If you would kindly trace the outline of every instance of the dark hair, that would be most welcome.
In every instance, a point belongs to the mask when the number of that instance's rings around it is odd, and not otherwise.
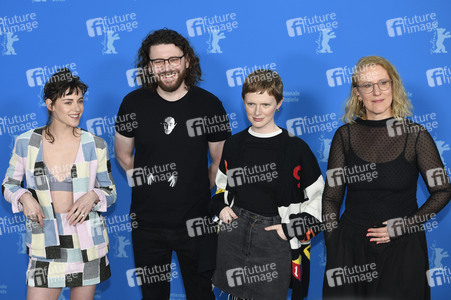
[[[283,83],[281,78],[277,72],[275,71],[264,69],[257,69],[247,76],[242,87],[242,99],[244,100],[246,94],[249,93],[261,92],[262,93],[266,92],[275,98],[278,105],[283,98]]]
[[[150,47],[155,45],[168,44],[172,44],[181,49],[184,54],[189,61],[189,67],[186,71],[185,83],[188,88],[195,85],[197,83],[202,80],[201,77],[202,73],[201,71],[199,58],[194,52],[188,41],[181,35],[175,31],[167,28],[163,28],[149,33],[142,43],[141,47],[138,51],[138,56],[136,60],[136,64],[137,68],[141,68],[143,72],[139,72],[135,80],[139,78],[142,83],[143,87],[154,90],[158,87],[157,78],[149,71],[150,59]]]
[[[51,105],[53,106],[56,100],[66,95],[70,95],[74,93],[74,92],[78,94],[80,92],[84,95],[89,87],[80,80],[78,76],[72,74],[70,70],[66,68],[62,68],[64,69],[59,69],[56,73],[52,75],[46,83],[43,90],[43,100],[51,99]],[[49,127],[51,123],[52,117],[52,112],[48,109],[48,118],[44,130],[47,136],[50,143],[53,143],[55,139],[50,132]],[[75,127],[73,130],[75,136]]]

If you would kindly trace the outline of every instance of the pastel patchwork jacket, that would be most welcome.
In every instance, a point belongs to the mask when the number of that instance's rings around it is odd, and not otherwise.
[[[82,129],[81,141],[76,157],[71,169],[71,174],[73,186],[73,198],[74,202],[91,190],[99,196],[99,201],[93,208],[83,223],[67,228],[57,225],[56,215],[53,206],[49,185],[49,175],[45,169],[43,159],[42,136],[43,127],[25,132],[17,137],[12,155],[2,187],[2,192],[6,200],[12,204],[12,210],[15,214],[24,210],[19,200],[24,193],[30,193],[40,204],[45,216],[43,228],[27,219],[26,243],[29,255],[37,258],[52,259],[58,259],[61,255],[60,248],[81,248],[83,262],[90,261],[105,256],[109,250],[109,242],[104,219],[100,212],[105,212],[116,200],[116,188],[112,177],[107,145],[103,139]],[[28,189],[24,188],[24,175]],[[60,239],[60,235],[65,237]]]

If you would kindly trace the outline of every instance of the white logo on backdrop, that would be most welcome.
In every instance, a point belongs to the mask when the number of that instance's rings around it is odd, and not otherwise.
[[[451,150],[450,145],[445,142],[446,141],[438,140],[436,136],[434,138],[435,143],[439,152],[440,157],[443,163],[446,165],[443,155],[443,154],[445,151],[449,151]]]
[[[330,69],[326,71],[326,75],[329,87],[341,86],[346,82],[347,78],[345,75],[345,73],[344,68],[339,67],[339,68]]]
[[[438,27],[438,22],[437,18],[436,13],[427,13],[422,15],[416,15],[408,17],[409,16],[399,17],[395,18],[386,20],[386,26],[387,32],[389,37],[394,37],[401,36],[405,34],[413,34],[426,31],[430,32],[434,30]]]
[[[300,17],[286,20],[286,26],[287,32],[289,37],[296,37],[316,33],[320,34],[316,42],[317,46],[316,51],[317,54],[322,53],[333,53],[329,44],[330,40],[336,38],[335,32],[333,30],[338,28],[338,23],[336,13],[325,13],[327,14]]]
[[[20,254],[25,254],[27,253],[26,240],[26,232],[18,232],[19,240],[18,238],[17,247],[18,245],[17,253]]]
[[[87,31],[89,37],[96,37],[104,35],[103,41],[100,43],[103,45],[102,54],[118,54],[114,45],[115,41],[120,39],[119,32],[125,33],[126,32],[130,32],[138,28],[138,23],[136,13],[125,13],[127,14],[118,15],[93,18],[86,21],[86,25]]]
[[[329,44],[329,41],[334,38],[336,38],[335,32],[330,29],[331,28],[327,28],[321,30],[317,41],[318,47],[316,51],[317,55],[319,53],[333,53]]]
[[[431,251],[431,255],[430,259],[431,269],[436,268],[442,268],[444,267],[443,262],[442,262],[444,258],[448,258],[449,256],[448,252],[446,251],[442,248],[437,247],[437,244],[435,240],[430,247]]]
[[[130,240],[125,237],[125,236],[115,233],[116,240],[115,247],[116,247],[115,251],[114,256],[120,258],[128,258],[127,252],[125,251],[125,247],[131,245],[131,244]]]
[[[207,50],[207,54],[219,53],[223,52],[219,44],[219,41],[226,38],[225,32],[231,33],[230,32],[238,28],[238,23],[236,13],[225,13],[227,14],[218,15],[193,18],[186,21],[186,26],[189,37],[195,37],[202,36],[208,32],[209,37],[206,43],[208,46]]]
[[[16,35],[12,32],[6,32],[6,34],[4,36],[4,40],[2,44],[4,50],[3,51],[3,55],[17,55],[14,48],[13,47],[13,43],[20,40],[19,39],[17,35]]]
[[[328,160],[330,149],[332,139],[324,137],[324,134],[321,134],[321,136],[319,139],[321,142],[320,147],[318,151],[319,155],[319,161],[322,162],[328,162]]]
[[[2,55],[17,55],[17,54],[13,46],[13,43],[19,40],[17,33],[24,33],[31,32],[39,27],[39,24],[36,17],[37,17],[36,13],[32,12],[33,13],[27,13],[20,15],[8,16],[0,17],[0,36],[4,34],[4,36],[2,44],[3,48]]]
[[[445,84],[451,84],[451,71],[449,67],[447,66],[426,70],[426,74],[427,80],[429,87],[432,87],[441,86]]]
[[[436,28],[434,32],[434,35],[431,41],[432,45],[431,53],[447,53],[444,43],[445,39],[451,38],[451,34],[449,31],[445,33],[446,29],[444,28]]]
[[[276,71],[276,63],[266,63],[268,64],[256,65],[255,65],[251,67],[246,66],[229,69],[226,72],[227,81],[229,86],[230,87],[241,86],[244,82],[246,77],[253,72],[260,69],[264,69],[269,70]],[[260,77],[256,74],[255,80],[268,80],[268,78]]]
[[[224,34],[224,32],[220,32],[219,30],[215,29],[209,32],[210,37],[207,43],[209,46],[207,50],[207,52],[208,54],[213,53],[222,53],[221,49],[219,45],[219,41],[226,38]]]
[[[104,45],[103,54],[117,54],[116,48],[113,46],[114,41],[119,40],[120,38],[118,34],[111,30],[108,30],[105,35],[104,38],[104,40],[102,44]]]

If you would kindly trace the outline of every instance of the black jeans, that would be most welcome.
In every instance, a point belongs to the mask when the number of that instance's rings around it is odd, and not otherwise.
[[[171,263],[172,251],[176,252],[179,262],[186,294],[187,300],[215,300],[212,290],[211,276],[213,272],[198,273],[199,237],[191,238],[186,229],[175,230],[171,229],[152,229],[139,227],[132,230],[132,237],[135,267],[143,269],[145,275],[141,281],[141,289],[144,300],[160,300],[169,299],[170,295],[170,281],[160,279],[170,278],[169,273],[173,272],[170,267]]]

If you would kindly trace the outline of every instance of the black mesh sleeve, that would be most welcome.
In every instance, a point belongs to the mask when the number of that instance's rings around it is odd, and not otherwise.
[[[342,204],[346,187],[346,183],[334,175],[341,174],[340,169],[343,170],[345,163],[345,149],[344,140],[342,132],[344,131],[345,127],[341,127],[335,134],[331,144],[326,175],[326,180],[325,187],[322,198],[322,203],[323,221],[327,230],[324,231],[324,235],[326,243],[329,238],[332,234],[338,223],[340,212],[340,208]]]
[[[413,214],[404,219],[400,218],[389,220],[387,224],[389,230],[389,234],[392,239],[397,238],[403,234],[414,233],[423,230],[422,225],[427,221],[432,218],[449,203],[451,196],[451,186],[449,178],[442,162],[437,148],[434,141],[430,135],[426,130],[422,130],[418,135],[415,147],[417,166],[428,189],[430,195],[424,204]]]

